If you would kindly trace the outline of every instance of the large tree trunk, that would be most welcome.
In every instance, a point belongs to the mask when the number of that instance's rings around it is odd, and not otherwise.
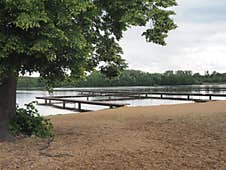
[[[11,75],[1,80],[0,81],[0,138],[7,137],[9,134],[9,122],[12,117],[16,114],[16,84],[17,82],[16,77],[15,75]]]

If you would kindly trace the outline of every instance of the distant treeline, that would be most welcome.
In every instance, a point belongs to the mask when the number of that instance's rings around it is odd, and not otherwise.
[[[113,79],[109,79],[104,76],[100,72],[96,71],[91,74],[84,80],[77,82],[64,82],[57,86],[66,87],[96,87],[119,86],[142,86],[165,85],[189,85],[209,83],[226,83],[226,73],[218,73],[215,71],[211,73],[207,71],[203,76],[198,73],[194,73],[194,74],[190,71],[167,71],[161,74],[159,73],[148,73],[140,71],[134,70],[126,70],[118,77]],[[45,83],[38,78],[26,77],[20,77],[18,83],[18,88],[41,88],[45,87]]]
[[[37,77],[20,77],[18,78],[17,87],[19,89],[30,89],[34,88],[35,89],[39,88],[41,89],[45,88],[45,82],[43,81],[41,81],[41,79]]]

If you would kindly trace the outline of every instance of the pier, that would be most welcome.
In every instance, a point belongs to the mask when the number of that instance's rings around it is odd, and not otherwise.
[[[72,97],[72,96],[64,96],[64,99],[63,96],[58,96],[51,97],[53,96],[48,96],[46,97],[36,97],[36,99],[41,99],[45,101],[46,102],[41,105],[45,105],[54,106],[62,109],[75,110],[76,110],[80,112],[91,111],[89,110],[82,109],[82,104],[94,105],[99,106],[107,106],[111,109],[119,107],[122,107],[126,105],[126,104],[111,103],[109,102],[93,101],[83,100],[69,99],[67,99]],[[78,104],[77,108],[74,108],[66,107],[67,102],[68,103]],[[81,97],[81,95],[79,96],[73,96],[74,97],[72,98]],[[62,104],[62,106],[56,105],[53,104]],[[84,97],[83,95],[82,97]]]
[[[133,100],[138,99],[140,100],[145,99],[149,99],[172,100],[190,101],[197,102],[205,102],[215,100],[219,100],[219,97],[223,99],[226,99],[226,94],[221,94],[193,93],[187,93],[165,92],[148,92],[142,91],[122,90],[124,91],[120,90],[95,89],[93,90],[74,90],[74,91],[79,93],[77,95],[63,96],[52,96],[36,97],[36,99],[43,100],[44,100],[44,104],[43,102],[42,105],[47,105],[57,107],[63,109],[65,109],[76,110],[80,112],[89,111],[91,110],[86,110],[82,108],[83,103],[84,104],[88,105],[105,106],[109,107],[110,109],[114,108],[121,107],[128,105],[129,104],[122,104],[112,102],[114,101]],[[75,104],[78,106],[73,108],[67,107],[68,102],[69,103]],[[86,98],[86,100],[81,100],[78,98]],[[96,99],[91,100],[90,98],[96,97]]]
[[[120,96],[128,97],[132,99],[143,99],[147,98],[154,99],[158,99],[177,100],[184,100],[198,102],[205,102],[213,100],[217,100],[215,97],[226,99],[226,94],[205,93],[189,93],[169,92],[151,92],[126,90],[122,91],[106,90],[74,90],[76,91],[83,95],[94,95],[117,96],[115,97]],[[202,99],[199,98],[202,97]]]

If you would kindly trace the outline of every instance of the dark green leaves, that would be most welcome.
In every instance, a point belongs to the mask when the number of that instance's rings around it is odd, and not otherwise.
[[[75,78],[79,78],[84,76],[86,72],[92,71],[97,67],[104,73],[110,77],[118,75],[120,71],[126,67],[126,63],[122,58],[122,49],[117,42],[123,37],[123,32],[132,26],[146,26],[147,30],[143,34],[147,41],[165,45],[165,39],[169,31],[176,28],[171,16],[175,14],[166,8],[176,5],[175,0],[116,0],[112,1],[100,0],[8,0],[0,0],[0,71],[1,75],[7,74],[8,70],[13,70],[23,74],[27,72],[39,72],[42,77],[48,80],[48,84],[53,84],[58,80],[62,80],[71,76]]]
[[[11,120],[10,124],[10,128],[11,132],[15,135],[35,136],[44,138],[47,137],[52,137],[53,135],[53,126],[49,119],[43,118],[45,117],[40,116],[34,104],[37,102],[31,102],[31,103],[24,105],[26,106],[25,110],[24,108],[17,108],[16,114],[13,120]]]
[[[143,34],[148,42],[153,42],[157,44],[164,45],[166,45],[165,40],[169,31],[174,29],[177,27],[173,21],[170,17],[170,16],[176,14],[172,11],[169,11],[156,8],[154,8],[151,17],[152,18],[150,22],[151,26],[151,28],[146,30]]]

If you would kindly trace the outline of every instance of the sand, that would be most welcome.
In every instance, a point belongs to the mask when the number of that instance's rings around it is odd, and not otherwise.
[[[188,104],[161,106],[139,107],[125,107],[117,109],[77,114],[51,116],[50,118],[54,125],[55,129],[55,136],[53,140],[30,138],[24,138],[9,142],[0,142],[0,169],[96,169],[100,170],[105,169],[109,170],[114,169],[155,169],[159,170],[164,169],[206,169],[226,169],[226,101],[215,102]]]

